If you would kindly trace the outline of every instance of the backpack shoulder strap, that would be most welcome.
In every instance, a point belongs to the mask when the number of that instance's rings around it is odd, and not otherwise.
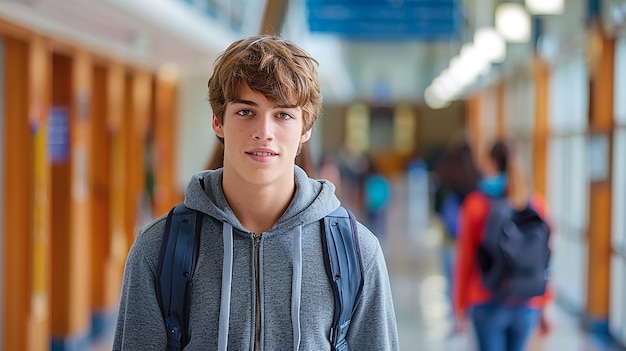
[[[322,235],[326,268],[334,290],[335,300],[334,320],[330,333],[330,340],[334,351],[348,351],[346,338],[353,313],[359,301],[363,285],[363,271],[361,254],[359,244],[359,236],[355,219],[352,212],[341,206],[324,218],[324,235]]]
[[[496,242],[502,229],[506,222],[512,222],[514,211],[507,199],[501,198],[497,199],[489,198],[489,208],[485,222],[484,229],[486,232],[483,238],[486,240],[490,240]]]
[[[167,351],[181,350],[187,343],[188,331],[187,329],[192,277],[198,252],[198,246],[201,218],[197,211],[188,208],[183,204],[179,204],[168,213],[158,265],[158,276],[157,293],[167,332],[168,342]]]

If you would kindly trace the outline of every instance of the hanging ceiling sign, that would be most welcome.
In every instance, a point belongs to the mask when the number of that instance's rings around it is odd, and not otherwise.
[[[311,32],[333,34],[347,39],[378,40],[405,40],[434,41],[456,39],[462,39],[463,10],[456,0],[312,0],[307,0],[307,20]]]

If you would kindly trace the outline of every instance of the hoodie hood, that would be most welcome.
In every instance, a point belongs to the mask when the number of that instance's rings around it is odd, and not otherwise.
[[[282,231],[317,221],[321,219],[339,206],[340,202],[335,194],[335,186],[327,180],[317,180],[309,178],[301,168],[294,166],[294,173],[296,189],[293,199],[285,212],[269,231]],[[247,231],[235,216],[225,198],[222,187],[223,169],[202,171],[194,174],[186,189],[185,196],[185,206],[200,211],[223,222],[230,223],[235,230]]]

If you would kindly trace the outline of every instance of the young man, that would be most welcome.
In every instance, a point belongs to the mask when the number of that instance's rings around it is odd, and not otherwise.
[[[208,84],[213,130],[224,146],[223,168],[194,175],[186,189],[185,206],[204,212],[191,296],[187,350],[217,350],[219,344],[227,344],[228,350],[331,350],[330,331],[333,320],[335,297],[326,270],[321,238],[323,231],[321,220],[340,205],[331,182],[311,179],[294,162],[301,145],[309,140],[314,123],[320,112],[321,98],[317,73],[317,62],[294,44],[276,37],[256,36],[236,41],[219,57]],[[166,330],[157,297],[157,265],[166,219],[162,217],[140,230],[127,258],[114,346],[114,350],[162,350],[166,348]],[[398,350],[396,323],[386,265],[379,243],[368,229],[359,223],[358,227],[363,267],[364,287],[346,336],[350,350]],[[225,252],[232,252],[232,265],[224,264]]]

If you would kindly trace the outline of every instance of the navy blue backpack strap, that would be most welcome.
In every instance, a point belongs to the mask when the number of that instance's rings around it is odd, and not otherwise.
[[[354,311],[359,301],[363,285],[363,271],[361,254],[359,244],[359,236],[355,219],[352,212],[341,206],[324,218],[324,235],[322,235],[326,268],[335,294],[335,307],[333,324],[330,333],[330,339],[333,351],[348,351],[348,346],[346,338]]]
[[[166,226],[159,258],[157,293],[167,332],[168,351],[182,350],[188,341],[188,318],[193,274],[198,252],[198,246],[201,218],[196,211],[188,208],[183,204],[179,204],[170,211],[167,217]]]

